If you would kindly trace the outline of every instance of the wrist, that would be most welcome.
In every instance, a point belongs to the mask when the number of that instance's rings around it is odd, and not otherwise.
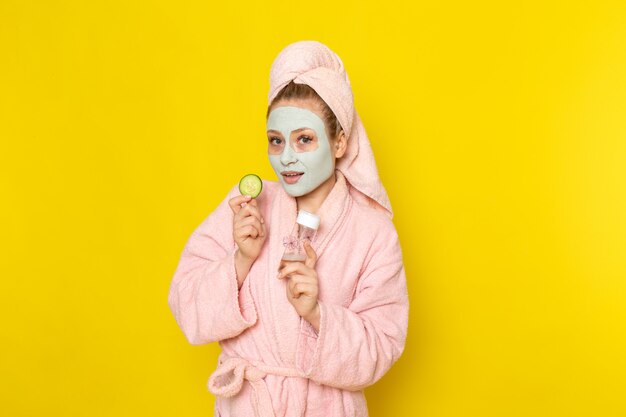
[[[240,249],[237,249],[235,253],[235,260],[238,264],[242,266],[249,267],[253,264],[254,260],[247,256],[242,253]]]
[[[308,315],[302,317],[307,321],[316,329],[314,330],[319,331],[320,313],[320,308],[319,303],[316,303],[315,307],[314,308]]]
[[[245,256],[239,249],[237,249],[234,257],[235,261],[236,279],[237,277],[238,288],[242,288],[241,287],[254,261]]]

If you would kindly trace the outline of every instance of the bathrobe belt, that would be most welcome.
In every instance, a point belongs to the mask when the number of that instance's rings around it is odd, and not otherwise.
[[[251,397],[252,406],[257,417],[275,417],[268,388],[263,378],[268,374],[278,375],[288,377],[304,377],[301,372],[294,368],[271,366],[258,361],[247,360],[239,357],[231,357],[224,360],[220,358],[220,362],[217,368],[210,377],[208,383],[208,390],[216,396],[229,397],[236,395],[241,390],[244,378],[251,384],[254,393]]]

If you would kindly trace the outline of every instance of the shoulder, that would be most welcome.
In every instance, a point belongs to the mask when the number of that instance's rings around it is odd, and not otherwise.
[[[366,204],[353,201],[350,218],[350,231],[356,238],[366,249],[363,268],[371,267],[381,263],[386,264],[392,262],[402,263],[402,251],[398,233],[392,220],[386,213]]]
[[[351,218],[352,222],[358,225],[369,232],[374,232],[372,238],[383,236],[395,235],[397,234],[395,226],[391,218],[385,213],[371,206],[354,199],[352,201],[352,213]]]

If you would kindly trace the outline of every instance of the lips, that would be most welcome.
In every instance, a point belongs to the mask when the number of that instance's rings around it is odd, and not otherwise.
[[[299,180],[304,174],[303,172],[289,171],[282,171],[281,174],[286,184],[294,184],[299,181]]]

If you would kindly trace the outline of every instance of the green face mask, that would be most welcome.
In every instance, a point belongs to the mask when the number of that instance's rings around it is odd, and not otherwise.
[[[281,134],[277,135],[268,132],[270,142],[268,152],[270,162],[283,187],[288,194],[295,197],[304,195],[314,190],[331,176],[334,171],[334,157],[331,151],[330,141],[327,136],[324,122],[318,115],[311,111],[303,108],[290,106],[281,106],[272,110],[267,121],[267,131],[273,130]],[[297,132],[300,128],[308,128]],[[310,134],[312,129],[314,135]]]

